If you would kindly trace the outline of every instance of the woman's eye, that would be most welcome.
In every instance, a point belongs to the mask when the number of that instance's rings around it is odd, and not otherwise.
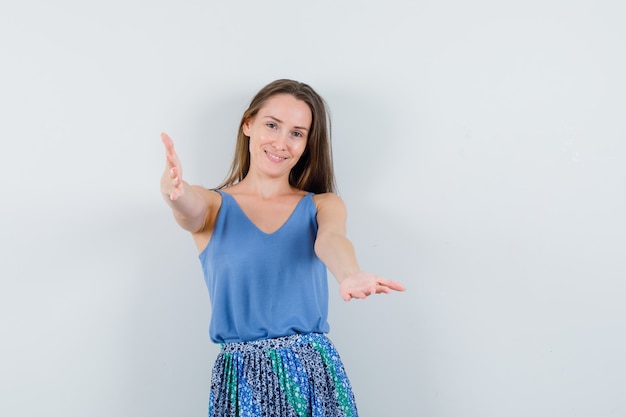
[[[293,134],[294,136],[299,138],[303,137],[302,133],[297,131],[293,132]]]
[[[276,124],[271,122],[270,122],[265,125],[271,129],[274,129],[276,126]]]

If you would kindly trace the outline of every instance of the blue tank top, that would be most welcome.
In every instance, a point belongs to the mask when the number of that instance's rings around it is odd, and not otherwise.
[[[314,253],[314,244],[317,234],[316,207],[311,193],[303,197],[285,223],[276,232],[269,234],[261,231],[245,214],[230,194],[217,190],[223,198],[209,244],[199,255],[211,301],[212,309],[209,332],[212,341],[216,343],[250,341],[310,332],[327,333],[330,329],[327,321],[328,311],[328,293],[327,268]]]

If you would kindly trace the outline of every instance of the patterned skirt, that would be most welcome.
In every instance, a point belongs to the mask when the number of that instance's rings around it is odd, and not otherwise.
[[[328,338],[324,334],[312,333],[248,342],[227,343],[223,345],[213,368],[209,406],[209,417],[304,417],[357,417],[356,405],[349,381],[338,353]]]

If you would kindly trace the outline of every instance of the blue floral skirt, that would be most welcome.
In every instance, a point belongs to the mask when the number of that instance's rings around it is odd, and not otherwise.
[[[223,345],[213,368],[209,406],[209,417],[279,417],[357,417],[356,405],[350,384],[338,353],[328,338],[324,334],[312,333],[248,342],[227,343]]]

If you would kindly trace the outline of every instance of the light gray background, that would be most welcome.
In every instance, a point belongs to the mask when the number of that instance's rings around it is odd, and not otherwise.
[[[114,0],[95,2],[61,0],[5,2],[0,6],[0,72],[1,161],[0,416],[205,416],[211,366],[218,349],[208,340],[209,303],[192,239],[176,225],[158,191],[164,159],[159,133],[166,130],[175,140],[188,181],[211,187],[221,182],[231,161],[238,120],[251,97],[265,83],[285,76],[310,83],[329,101],[334,124],[334,150],[340,192],[349,207],[349,232],[364,268],[405,283],[408,292],[344,304],[331,284],[331,335],[344,359],[363,417],[394,416],[488,417],[493,416],[626,416],[626,254],[626,81],[626,7],[623,1],[273,1],[164,1]]]

